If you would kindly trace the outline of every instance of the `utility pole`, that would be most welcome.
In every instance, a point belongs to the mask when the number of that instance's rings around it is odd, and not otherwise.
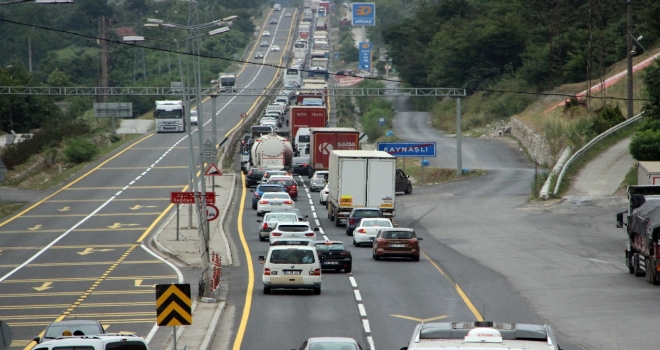
[[[32,52],[31,37],[28,37],[28,57],[29,73],[31,73],[33,72],[32,63]]]
[[[110,20],[103,16],[101,20],[101,34],[102,56],[102,69],[101,86],[103,89],[103,102],[108,102],[107,89],[109,85],[108,78],[108,71],[109,51],[107,42],[108,36],[108,28]]]
[[[633,105],[633,59],[632,48],[633,44],[632,31],[633,24],[632,11],[632,0],[627,0],[627,24],[625,32],[627,44],[627,118],[629,119],[634,116]]]

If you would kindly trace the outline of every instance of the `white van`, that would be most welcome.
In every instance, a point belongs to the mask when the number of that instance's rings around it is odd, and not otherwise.
[[[316,250],[313,246],[271,246],[266,257],[259,255],[259,262],[264,265],[262,278],[263,282],[263,290],[264,294],[270,294],[271,289],[312,289],[316,295],[321,294],[321,268],[318,256]]]
[[[58,338],[41,343],[34,346],[33,350],[81,349],[90,350],[149,350],[147,343],[144,338],[136,336],[132,334],[98,334],[100,335],[80,336],[74,336]]]

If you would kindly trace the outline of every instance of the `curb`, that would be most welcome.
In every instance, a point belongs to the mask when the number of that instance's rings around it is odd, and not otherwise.
[[[217,330],[219,322],[218,322],[221,317],[224,310],[226,306],[226,301],[221,301],[217,306],[214,314],[209,325],[209,327],[200,346],[199,350],[207,350],[212,342],[214,336]]]
[[[170,224],[177,212],[173,211],[168,216],[161,226],[157,229],[156,234],[152,237],[150,241],[151,245],[155,247],[158,251],[184,264],[189,267],[193,267],[194,264],[184,259],[161,244],[158,239],[161,234],[166,226]]]
[[[233,260],[231,251],[230,246],[228,242],[227,236],[224,230],[224,224],[229,211],[229,208],[233,199],[235,189],[236,179],[236,175],[233,171],[231,176],[233,177],[232,183],[227,201],[224,207],[224,211],[220,218],[218,225],[219,229],[220,237],[221,235],[227,254],[226,258],[228,266],[233,266]]]

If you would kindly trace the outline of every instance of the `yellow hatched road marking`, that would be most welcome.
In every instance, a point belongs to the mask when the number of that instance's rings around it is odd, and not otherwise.
[[[112,319],[108,320],[104,319],[99,319],[98,321],[103,324],[119,324],[142,323],[155,323],[156,318],[154,316],[153,318],[149,318],[117,319]],[[31,327],[36,326],[45,326],[49,325],[52,321],[44,321],[42,322],[8,322],[9,326],[14,327],[18,327],[27,326]]]
[[[132,311],[128,312],[106,313],[91,313],[85,314],[77,313],[75,314],[76,318],[90,318],[113,317],[127,317],[152,316],[156,316],[153,310],[148,311],[144,311],[140,312]],[[3,316],[4,321],[30,320],[45,319],[52,319],[57,317],[61,314],[57,313],[58,314],[49,314],[29,315],[7,316]]]
[[[89,213],[85,213],[81,214],[48,214],[40,215],[42,214],[26,215],[22,216],[22,218],[45,218],[68,217],[85,217],[89,215]],[[95,214],[94,217],[101,217],[124,216],[143,216],[156,215],[160,215],[160,212],[144,212],[140,213],[136,212],[132,212],[130,213],[113,213]]]
[[[140,306],[144,306],[153,307],[154,303],[152,300],[148,302],[129,302],[121,303],[123,302],[107,303],[88,303],[82,304],[77,307],[81,308],[106,307],[123,307]],[[66,308],[70,306],[70,304],[28,304],[24,305],[18,305],[0,306],[0,310],[11,310],[34,309],[55,309]]]
[[[64,296],[81,295],[82,291],[72,291],[70,292],[57,292],[35,293],[22,293],[4,294],[0,294],[0,298],[13,298],[36,297],[42,298],[47,297],[57,297]],[[111,291],[95,291],[94,294],[97,295],[114,295],[137,294],[154,294],[154,290],[115,290]]]
[[[95,244],[94,247],[99,248],[124,248],[132,246],[132,244],[106,244],[108,245],[100,244]],[[3,250],[40,250],[44,248],[44,246],[28,246],[24,247],[3,247]],[[49,249],[84,249],[89,247],[89,245],[74,245],[70,246],[53,246]]]
[[[133,190],[140,189],[177,189],[181,187],[180,185],[172,185],[168,186],[164,185],[162,186],[123,186],[125,187],[120,186],[98,187],[82,187],[68,188],[65,190],[70,191],[95,190],[121,190],[126,188],[126,190],[133,189]]]
[[[157,279],[163,279],[178,278],[178,275],[164,275],[160,276],[132,276],[110,277],[104,277],[103,280],[116,281],[120,281],[140,279],[146,279],[150,280]],[[95,281],[99,279],[98,277],[70,277],[68,278],[49,278],[48,280],[51,282],[67,282],[90,281]],[[19,279],[13,280],[9,279],[2,282],[5,284],[28,283],[42,283],[44,279]],[[113,269],[122,262],[114,262]]]
[[[105,228],[97,228],[77,229],[71,231],[73,232],[109,232],[132,231],[136,231],[143,230],[143,228],[127,227],[122,227],[121,230]],[[8,234],[31,233],[62,233],[66,231],[66,229],[60,229],[56,230],[28,230],[6,231],[0,231],[0,234]]]
[[[112,201],[115,202],[120,201],[124,202],[143,201],[151,201],[149,202],[158,201],[170,201],[170,197],[164,197],[162,198],[116,198]],[[87,202],[104,202],[108,199],[67,199],[63,200],[49,200],[45,202],[52,203],[64,203]]]
[[[115,261],[99,261],[95,262],[71,262],[51,263],[47,263],[29,264],[24,267],[55,267],[78,266],[91,266],[106,265],[110,265],[115,263]],[[159,260],[146,260],[142,261],[126,261],[122,262],[123,265],[130,264],[163,264],[163,262]],[[0,268],[14,268],[20,265],[18,264],[0,264]]]

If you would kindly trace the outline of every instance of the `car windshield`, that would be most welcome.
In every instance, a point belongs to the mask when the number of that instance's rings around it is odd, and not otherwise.
[[[291,186],[294,184],[293,180],[285,179],[272,179],[268,182],[271,183],[275,183],[280,184],[286,187]]]
[[[281,224],[277,226],[276,230],[280,231],[289,232],[305,232],[310,230],[309,226],[305,225],[291,225]]]
[[[314,252],[315,251],[311,250],[283,249],[273,251],[271,255],[270,262],[276,264],[307,264],[315,262]]]
[[[356,350],[357,348],[354,343],[350,342],[334,341],[328,341],[326,342],[315,342],[310,344],[310,350]]]
[[[280,193],[273,192],[269,193],[265,193],[263,197],[262,195],[262,199],[289,199],[289,198],[288,194],[284,193]]]
[[[361,220],[360,225],[360,226],[365,227],[392,227],[391,221],[386,219],[385,220],[365,219],[366,220]]]
[[[353,217],[362,218],[367,218],[372,217],[370,218],[376,217],[380,217],[382,216],[380,210],[357,210],[353,213]]]
[[[68,331],[72,334],[76,331],[80,331],[86,335],[92,335],[101,334],[104,332],[97,325],[93,324],[82,324],[70,323],[60,324],[54,323],[49,326],[47,331],[44,336],[46,338],[54,338],[63,336],[63,332]]]
[[[264,192],[282,192],[282,188],[279,186],[260,186],[259,189],[259,191]]]
[[[263,221],[268,222],[297,222],[297,215],[293,214],[277,213],[267,213]]]
[[[410,239],[414,238],[413,232],[409,231],[386,231],[382,233],[382,238],[387,239]]]
[[[324,243],[319,243],[315,244],[317,251],[342,251],[345,249],[343,244],[337,243],[330,243],[332,244]]]

